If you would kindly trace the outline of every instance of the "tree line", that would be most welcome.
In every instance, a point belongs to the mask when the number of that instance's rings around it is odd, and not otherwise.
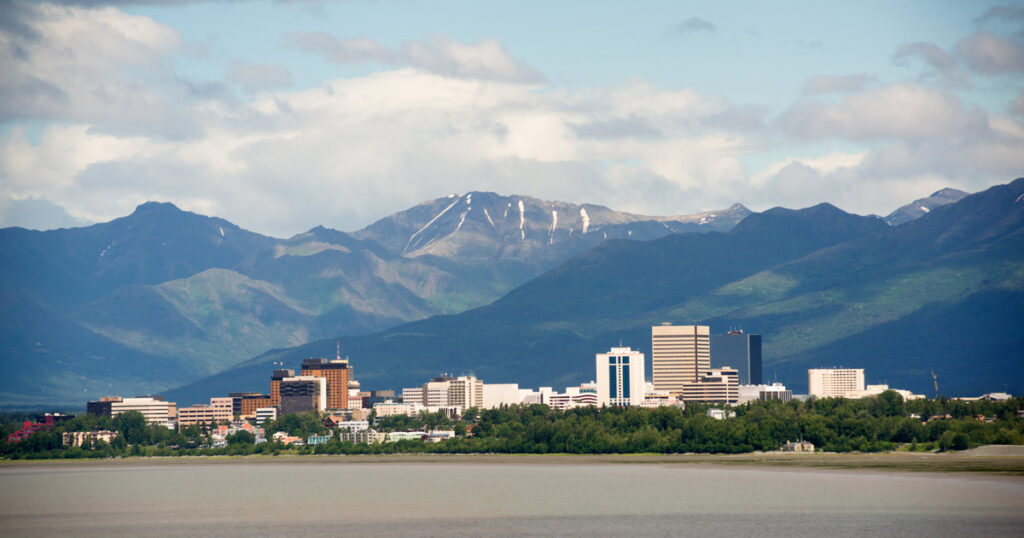
[[[342,443],[336,431],[327,443],[293,449],[271,441],[255,446],[252,435],[242,431],[228,438],[226,447],[210,448],[208,426],[195,425],[176,432],[158,425],[148,425],[139,413],[124,413],[115,418],[81,415],[17,443],[6,443],[6,436],[20,427],[16,414],[0,417],[0,458],[67,458],[90,457],[276,454],[382,454],[404,452],[435,453],[542,453],[600,454],[619,453],[739,453],[776,450],[787,441],[806,440],[825,451],[958,450],[985,444],[1024,444],[1024,420],[1017,415],[1024,407],[1024,397],[1000,401],[965,401],[942,398],[904,401],[897,392],[888,391],[876,397],[853,400],[839,398],[753,402],[729,408],[736,416],[720,420],[707,416],[708,405],[691,403],[684,408],[607,408],[583,407],[560,412],[544,405],[505,406],[486,410],[470,409],[454,420],[438,412],[412,416],[371,417],[373,427],[380,432],[446,429],[455,431],[457,437],[433,444],[415,440],[373,445]],[[328,433],[317,413],[286,415],[263,424],[268,437],[278,430],[301,438]],[[61,434],[66,431],[89,431],[104,429],[119,432],[114,441],[80,448],[63,447]]]

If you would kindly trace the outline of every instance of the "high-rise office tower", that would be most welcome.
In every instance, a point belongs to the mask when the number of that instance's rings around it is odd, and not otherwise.
[[[730,331],[726,334],[711,335],[711,368],[731,367],[737,370],[739,375],[739,385],[759,385],[763,383],[762,367],[761,334],[746,334],[741,330],[736,331]]]
[[[709,326],[693,325],[684,325],[676,326],[664,322],[661,326],[652,326],[652,377],[654,389],[658,391],[667,391],[674,396],[682,396],[683,384],[699,381],[700,377],[711,368],[710,349],[710,330]]]
[[[303,361],[301,367],[301,376],[313,376],[325,379],[327,384],[327,409],[348,409],[348,388],[351,372],[348,361],[340,358],[329,360],[325,358],[311,358]]]
[[[281,397],[280,388],[281,382],[284,378],[293,377],[295,374],[294,370],[290,369],[275,369],[271,377],[270,384],[270,402],[272,407],[280,408],[281,404]]]
[[[280,391],[281,403],[279,407],[282,415],[312,411],[322,411],[326,410],[327,390],[327,381],[322,377],[308,375],[283,378],[280,383]]]
[[[597,404],[601,406],[639,406],[643,404],[645,393],[645,381],[644,354],[626,347],[613,347],[609,352],[597,354],[595,361],[596,368]]]

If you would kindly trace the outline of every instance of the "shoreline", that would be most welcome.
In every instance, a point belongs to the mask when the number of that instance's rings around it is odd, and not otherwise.
[[[103,459],[34,460],[0,460],[0,470],[18,468],[44,468],[91,467],[135,465],[270,464],[311,464],[320,463],[351,464],[446,463],[450,464],[549,465],[682,465],[698,467],[721,466],[781,469],[797,471],[869,471],[1001,476],[1011,478],[1024,478],[1024,454],[1001,455],[973,454],[967,451],[954,453],[913,453],[901,452],[848,454],[844,453],[797,453],[699,454],[614,454],[592,455],[562,454],[402,454],[380,455],[277,455],[149,457],[134,457]]]

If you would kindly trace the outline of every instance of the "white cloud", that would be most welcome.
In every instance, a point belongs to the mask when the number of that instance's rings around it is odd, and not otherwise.
[[[158,77],[162,76],[162,55],[182,44],[177,32],[146,17],[127,14],[112,8],[94,9],[64,8],[46,4],[19,4],[10,13],[27,31],[0,31],[0,94],[0,122],[28,118],[46,118],[66,121],[109,122],[135,129],[151,129],[153,125],[164,125],[166,129],[179,131],[185,127],[159,92],[123,74],[128,69],[146,71]]]
[[[375,61],[387,63],[395,63],[396,55],[389,49],[375,40],[364,37],[343,39],[335,37],[324,32],[307,32],[299,31],[288,34],[286,41],[291,45],[301,49],[318,53],[330,60],[337,63],[351,63],[367,61]]]
[[[233,60],[229,66],[228,73],[228,80],[240,86],[248,92],[286,87],[292,85],[292,76],[290,71],[282,65],[270,64],[256,64],[241,60]]]
[[[853,75],[820,75],[808,80],[803,89],[804,94],[843,93],[850,92],[861,91],[870,85],[877,82],[877,77],[866,74],[857,74]]]
[[[1006,73],[1019,73],[1024,72],[1024,43],[1020,40],[999,36],[986,31],[980,31],[959,41],[954,48],[956,52],[972,70],[988,75],[998,75]]]
[[[1014,116],[991,116],[962,103],[957,97],[922,84],[875,85],[868,75],[809,81],[812,91],[779,116],[764,107],[736,104],[688,89],[667,89],[639,79],[608,87],[568,90],[541,85],[542,77],[490,38],[469,45],[441,37],[412,41],[391,50],[370,39],[340,40],[326,34],[293,34],[292,43],[338,62],[376,61],[386,68],[368,75],[333,79],[312,88],[288,89],[288,66],[235,62],[227,77],[253,92],[242,99],[221,81],[191,81],[176,75],[165,56],[182,47],[176,32],[145,18],[105,9],[54,8],[46,5],[32,8],[22,27],[0,26],[6,71],[0,82],[12,127],[0,139],[0,223],[30,200],[59,217],[51,204],[64,208],[72,219],[102,221],[126,214],[146,200],[171,201],[189,210],[222,216],[255,231],[284,236],[321,224],[342,229],[358,228],[389,213],[446,193],[479,190],[601,204],[638,213],[677,214],[724,207],[738,201],[759,209],[769,205],[803,206],[827,200],[848,210],[881,212],[948,185],[973,190],[1017,176],[1024,167],[1024,136]],[[788,148],[793,156],[756,170],[747,169],[746,159]],[[823,139],[838,139],[844,151],[803,150]],[[60,119],[32,131],[17,118]]]
[[[413,67],[441,75],[453,77],[525,83],[543,82],[544,77],[534,69],[510,56],[497,40],[492,38],[485,39],[475,44],[463,44],[444,36],[437,36],[404,42],[397,50],[392,50],[372,39],[366,38],[338,38],[322,32],[294,32],[288,35],[287,40],[292,46],[317,53],[336,63],[350,63],[373,61],[388,64]]]
[[[832,104],[806,99],[796,103],[781,116],[781,125],[791,133],[805,139],[832,137],[860,140],[886,138],[920,139],[955,136],[987,130],[987,121],[984,113],[977,110],[966,110],[957,97],[916,84],[895,84],[850,95],[837,104]]]

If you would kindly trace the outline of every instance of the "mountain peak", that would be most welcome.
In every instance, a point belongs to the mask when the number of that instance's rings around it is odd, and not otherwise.
[[[147,201],[137,206],[132,215],[159,213],[167,214],[172,213],[182,213],[182,210],[172,203],[168,202]]]
[[[960,200],[969,195],[969,193],[951,188],[943,188],[933,193],[928,197],[918,199],[897,209],[883,219],[892,226],[897,226],[916,219],[922,216],[937,207],[943,206]]]

